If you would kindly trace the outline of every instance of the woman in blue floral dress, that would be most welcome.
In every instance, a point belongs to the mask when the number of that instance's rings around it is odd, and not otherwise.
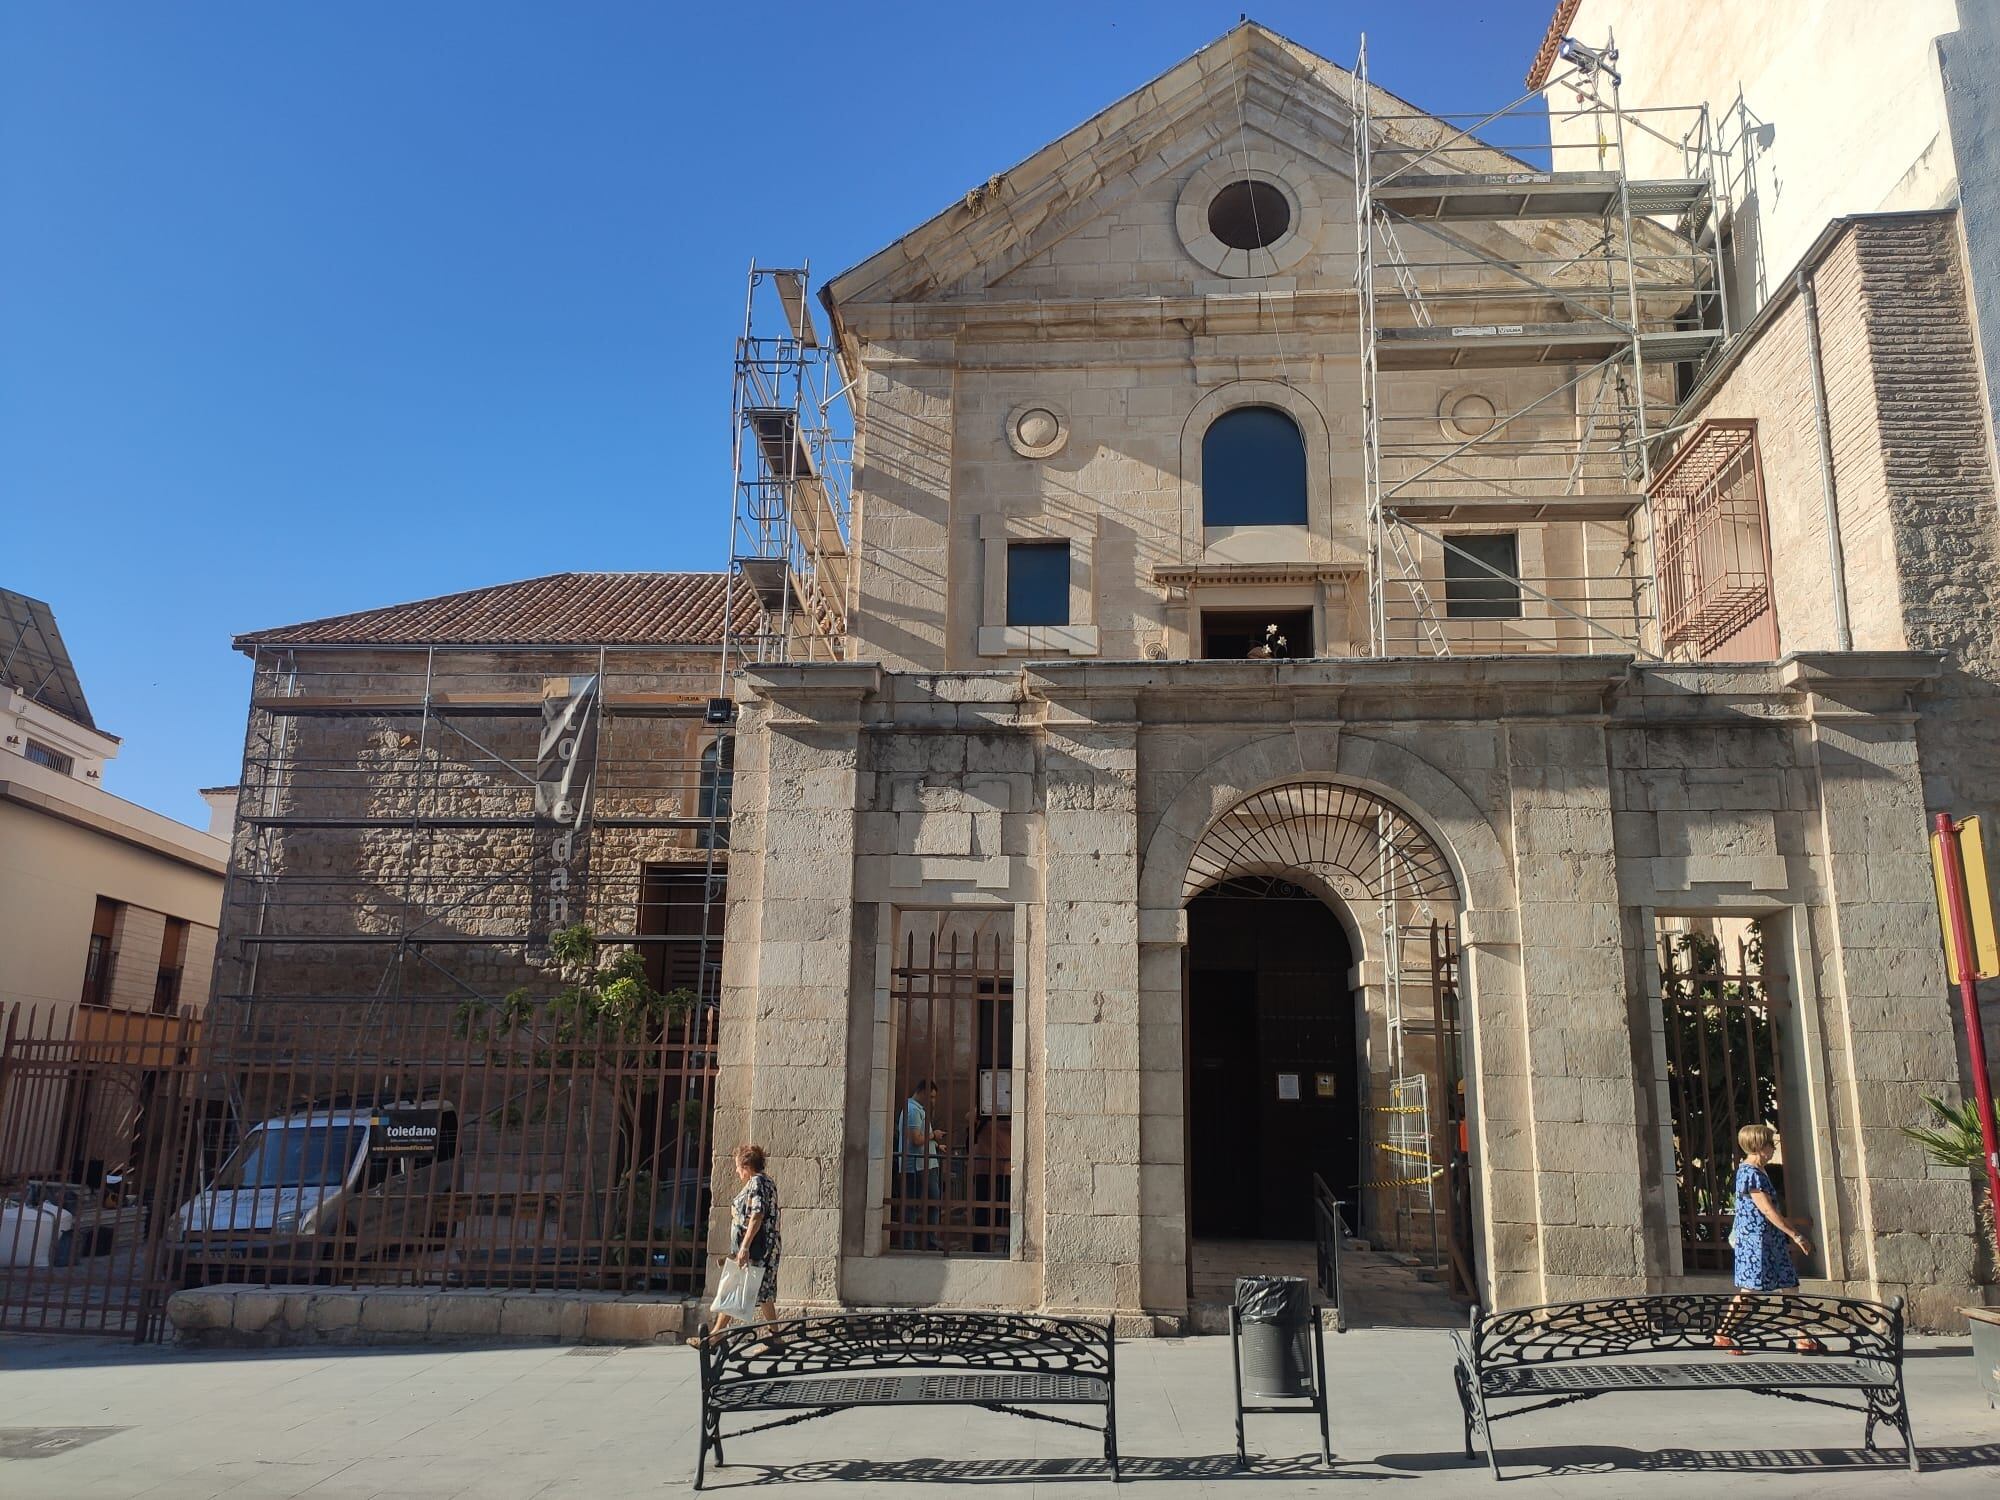
[[[1776,1132],[1767,1124],[1744,1125],[1736,1138],[1744,1158],[1734,1180],[1734,1226],[1729,1239],[1733,1248],[1733,1281],[1739,1293],[1715,1338],[1716,1347],[1735,1353],[1744,1352],[1729,1332],[1748,1296],[1798,1291],[1799,1277],[1791,1251],[1795,1246],[1801,1255],[1811,1255],[1812,1247],[1805,1235],[1778,1207],[1776,1186],[1767,1170],[1777,1145]],[[1801,1352],[1819,1352],[1817,1341],[1803,1338],[1795,1342]]]

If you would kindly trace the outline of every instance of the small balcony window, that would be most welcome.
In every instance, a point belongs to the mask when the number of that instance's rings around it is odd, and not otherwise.
[[[1291,607],[1256,610],[1202,611],[1200,618],[1200,657],[1219,660],[1311,658],[1314,654],[1312,609]]]

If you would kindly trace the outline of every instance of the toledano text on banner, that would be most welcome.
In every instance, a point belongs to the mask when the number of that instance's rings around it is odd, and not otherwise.
[[[531,934],[536,945],[545,945],[549,934],[583,919],[589,848],[588,838],[601,699],[600,678],[592,676],[546,678],[544,686],[535,793],[535,848]]]

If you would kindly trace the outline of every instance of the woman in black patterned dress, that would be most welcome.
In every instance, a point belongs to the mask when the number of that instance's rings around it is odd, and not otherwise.
[[[762,1273],[757,1297],[759,1319],[775,1321],[779,1263],[781,1254],[780,1219],[776,1183],[765,1173],[766,1157],[761,1148],[751,1143],[737,1146],[732,1157],[742,1187],[731,1203],[731,1244],[728,1258],[741,1268],[760,1267]],[[708,1332],[712,1335],[733,1321],[727,1314],[717,1313]]]

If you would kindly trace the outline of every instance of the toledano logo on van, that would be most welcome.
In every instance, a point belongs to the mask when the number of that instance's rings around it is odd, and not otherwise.
[[[436,1155],[440,1141],[440,1119],[437,1111],[404,1111],[384,1110],[375,1114],[370,1121],[371,1149],[377,1153],[423,1155]]]

